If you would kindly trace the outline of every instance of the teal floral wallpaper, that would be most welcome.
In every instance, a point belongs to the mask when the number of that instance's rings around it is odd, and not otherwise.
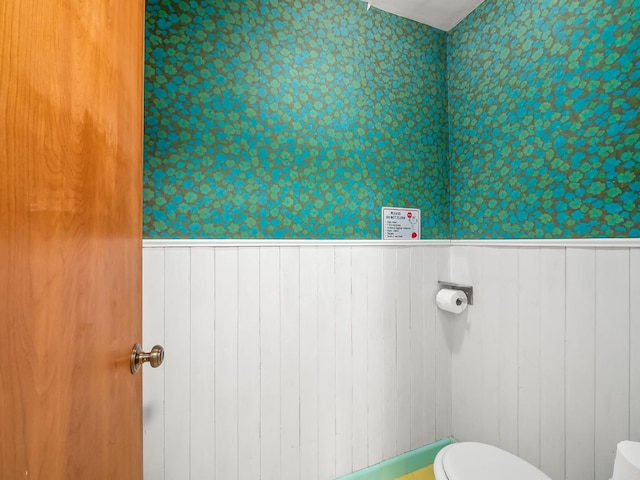
[[[487,0],[469,17],[451,31],[448,37],[448,109],[450,134],[452,237],[457,239],[478,238],[640,237],[640,3],[636,0],[551,0],[539,1],[511,0]]]
[[[447,154],[446,33],[372,8],[359,1],[304,2],[297,0],[147,0],[145,111],[144,232],[146,238],[296,238],[335,239],[380,238],[380,208],[387,205],[422,209],[422,238],[448,238],[450,220]]]

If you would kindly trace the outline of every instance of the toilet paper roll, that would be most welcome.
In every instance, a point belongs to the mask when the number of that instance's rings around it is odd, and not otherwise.
[[[468,301],[465,293],[461,290],[447,289],[442,289],[437,293],[436,300],[437,306],[442,310],[454,313],[461,313],[466,309]]]

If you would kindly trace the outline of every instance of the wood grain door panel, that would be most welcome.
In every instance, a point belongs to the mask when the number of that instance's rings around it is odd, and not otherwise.
[[[144,5],[143,1],[7,0],[0,2],[0,319],[0,479],[141,479],[141,376],[132,376],[128,369],[130,347],[141,339],[141,197]]]

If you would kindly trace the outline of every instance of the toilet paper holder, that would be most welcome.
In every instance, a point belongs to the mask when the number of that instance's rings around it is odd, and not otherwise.
[[[467,297],[468,305],[473,305],[473,287],[471,286],[463,285],[455,283],[442,281],[438,281],[438,290],[442,289],[446,289],[459,290],[464,292]]]

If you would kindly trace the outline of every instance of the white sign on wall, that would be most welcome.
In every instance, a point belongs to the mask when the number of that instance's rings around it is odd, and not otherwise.
[[[390,207],[382,207],[382,240],[420,240],[420,209],[413,209]]]

